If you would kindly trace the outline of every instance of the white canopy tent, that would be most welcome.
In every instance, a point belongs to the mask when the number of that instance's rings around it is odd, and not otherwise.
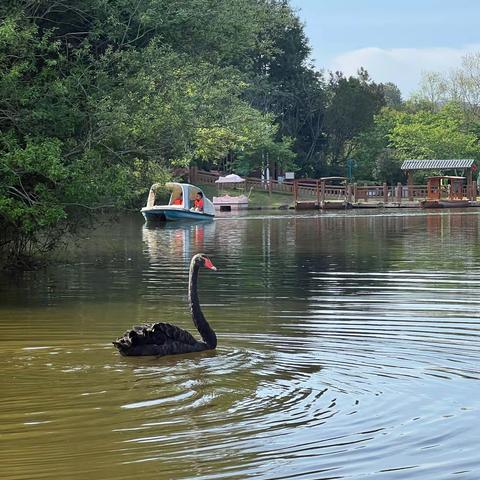
[[[221,175],[214,183],[221,184],[236,183],[240,183],[245,182],[245,179],[241,178],[239,175],[235,174],[230,174],[223,177]]]
[[[214,182],[217,184],[219,192],[223,190],[223,186],[235,188],[239,186],[243,187],[243,191],[244,190],[246,182],[243,178],[236,174],[230,174],[225,176],[221,176]]]

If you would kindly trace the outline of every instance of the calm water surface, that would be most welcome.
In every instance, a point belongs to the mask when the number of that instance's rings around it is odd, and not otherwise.
[[[396,211],[379,213],[263,214],[220,218],[211,223],[146,229],[139,214],[99,229],[66,254],[69,263],[52,266],[48,270],[0,280],[0,348],[2,353],[0,419],[0,479],[5,480],[48,479],[246,479],[480,479],[480,252],[478,211],[424,213]],[[109,342],[133,324],[167,320],[193,331],[185,299],[190,256],[201,251],[208,253],[220,272],[201,271],[200,296],[206,316],[217,331],[219,345],[217,351],[165,358],[122,358]]]

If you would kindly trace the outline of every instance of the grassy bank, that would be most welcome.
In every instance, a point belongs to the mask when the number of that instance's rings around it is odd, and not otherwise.
[[[275,193],[270,194],[266,192],[255,190],[248,190],[245,193],[249,198],[249,208],[271,208],[273,209],[288,206],[288,207],[293,206],[293,197],[291,194]],[[210,200],[215,196],[224,195],[238,196],[244,193],[241,189],[234,189],[222,188],[221,194],[218,191],[218,187],[210,184],[199,185]]]

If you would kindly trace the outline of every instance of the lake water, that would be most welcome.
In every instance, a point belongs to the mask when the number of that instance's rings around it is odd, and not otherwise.
[[[2,353],[0,419],[0,479],[5,480],[48,479],[90,480],[153,479],[427,479],[480,479],[480,233],[479,210],[462,211],[361,211],[318,214],[262,213],[223,217],[206,224],[145,228],[140,214],[125,218],[120,223],[104,225],[65,254],[67,261],[38,272],[0,279],[0,348]],[[193,332],[186,301],[189,259],[197,252],[207,252],[220,272],[200,272],[200,297],[205,315],[218,334],[217,351],[157,358],[122,358],[109,342],[134,324],[167,320]]]

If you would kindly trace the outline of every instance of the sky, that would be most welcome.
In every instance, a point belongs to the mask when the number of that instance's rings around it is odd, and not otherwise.
[[[474,0],[289,0],[305,24],[305,31],[309,39],[315,66],[319,69],[341,71],[348,75],[355,74],[359,67],[364,66],[375,82],[393,82],[399,87],[405,99],[418,89],[423,71],[447,72],[461,65],[462,57],[469,53],[480,51],[480,1]]]

